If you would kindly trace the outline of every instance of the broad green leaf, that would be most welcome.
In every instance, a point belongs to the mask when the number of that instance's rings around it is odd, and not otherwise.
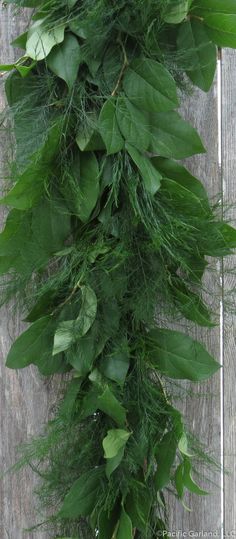
[[[120,429],[113,429],[109,430],[106,436],[103,441],[104,455],[105,459],[111,459],[117,456],[117,455],[121,449],[125,447],[128,440],[131,434],[131,433],[126,430]]]
[[[178,495],[181,500],[184,494],[184,490],[185,488],[191,492],[198,495],[203,496],[210,494],[205,490],[199,487],[196,482],[192,479],[191,472],[192,467],[189,459],[185,458],[183,462],[177,467],[175,474],[175,484]]]
[[[108,479],[109,479],[112,474],[119,466],[122,461],[124,454],[124,447],[123,447],[118,451],[117,455],[112,458],[108,459],[106,465],[106,475]]]
[[[60,406],[59,410],[59,414],[61,418],[66,420],[67,422],[71,418],[75,409],[75,405],[77,397],[79,393],[82,382],[82,378],[78,377],[74,377],[70,382],[68,387],[64,398]]]
[[[26,54],[31,58],[38,61],[46,58],[54,46],[55,46],[62,42],[64,38],[65,25],[61,24],[51,30],[46,27],[43,20],[37,20],[31,27],[28,33],[26,47]]]
[[[91,327],[95,319],[97,311],[97,298],[95,293],[91,287],[87,286],[81,286],[82,301],[81,308],[79,316],[77,320],[77,327],[79,327],[81,331],[82,336],[86,334]]]
[[[105,149],[105,145],[103,141],[99,132],[95,130],[95,129],[94,125],[89,126],[85,126],[83,124],[79,126],[79,129],[76,136],[76,142],[78,146],[81,151],[96,151],[103,150]]]
[[[145,58],[139,58],[141,59],[134,60],[126,72],[123,82],[124,90],[128,99],[138,108],[153,112],[162,112],[174,109],[178,106],[177,87],[175,81],[165,67],[156,61]]]
[[[203,345],[184,334],[176,331],[158,328],[150,331],[147,338],[149,343],[148,350],[148,357],[150,362],[161,372],[168,377],[176,379],[188,379],[193,381],[197,381],[206,379],[213,375],[220,367],[220,366],[206,350]]]
[[[196,154],[205,152],[202,142],[197,132],[189,123],[182,119],[178,113],[171,111],[170,112],[160,113],[152,113],[150,116],[150,141],[149,150],[163,157],[178,159],[182,159]]]
[[[159,170],[162,175],[168,178],[173,180],[193,193],[199,198],[204,206],[208,209],[210,208],[208,200],[208,196],[206,190],[201,182],[190,173],[185,167],[178,163],[172,160],[161,157],[156,157],[151,160],[155,167]]]
[[[208,14],[214,12],[212,13],[217,13],[236,14],[236,7],[235,0],[194,0],[193,3],[192,7],[192,11],[194,15],[199,15],[199,17],[203,17]]]
[[[115,505],[113,510],[108,512],[104,510],[100,512],[99,517],[99,523],[98,527],[99,531],[99,539],[111,539],[115,536],[113,535],[119,516],[119,508]]]
[[[76,191],[74,203],[76,213],[83,223],[88,221],[97,202],[99,194],[99,171],[98,162],[94,153],[90,152],[78,153],[75,159],[72,172],[75,178],[77,178],[78,184],[78,190]]]
[[[185,71],[193,83],[201,89],[206,92],[211,88],[215,74],[217,62],[217,48],[211,41],[205,28],[200,21],[192,19],[192,21],[188,21],[182,24],[180,27],[177,41],[180,52],[188,50],[190,51],[187,58]]]
[[[149,120],[147,116],[139,109],[134,106],[127,98],[123,97],[119,97],[117,100],[116,114],[119,128],[126,142],[132,145],[141,151],[147,150],[150,143]]]
[[[236,48],[236,14],[212,13],[204,17],[204,23],[207,29],[209,37],[215,44],[221,47],[225,47]]]
[[[81,286],[82,301],[80,311],[78,317],[74,320],[69,320],[61,322],[58,326],[55,334],[54,339],[53,355],[57,354],[68,349],[72,345],[87,333],[92,325],[95,319],[97,311],[97,300],[96,295],[92,289],[88,286]]]
[[[120,346],[115,347],[113,351],[109,355],[105,355],[99,363],[99,367],[102,373],[108,378],[115,381],[123,387],[129,367],[130,355],[127,341],[123,341],[125,342],[121,342]]]
[[[167,3],[167,7],[164,10],[163,18],[166,23],[173,24],[177,24],[182,22],[186,17],[188,13],[191,4],[191,0],[173,0],[169,3]]]
[[[16,184],[12,188],[7,195],[0,200],[0,204],[8,205],[16,208],[20,210],[25,210],[35,205],[45,190],[45,184],[47,180],[52,172],[52,166],[55,158],[58,151],[58,147],[61,134],[61,130],[62,124],[60,119],[50,130],[43,146],[34,156],[32,162],[20,176]]]
[[[18,210],[14,209],[9,212],[7,217],[5,227],[0,235],[0,248],[1,256],[18,255],[19,248],[25,244],[30,239],[31,235],[30,229],[31,223],[31,217],[29,213],[25,213]]]
[[[198,220],[205,219],[210,214],[210,210],[205,202],[200,199],[191,190],[191,185],[189,189],[183,186],[179,183],[171,179],[163,178],[161,186],[161,192],[165,195],[173,209],[176,213],[184,215],[188,217],[191,216],[197,218]]]
[[[208,231],[211,236],[211,244],[208,243],[205,249],[205,254],[214,257],[218,257],[225,256],[231,253],[236,247],[236,229],[226,223],[222,221],[223,222],[215,222],[209,223]]]
[[[75,5],[78,0],[67,0],[67,2],[69,9],[72,9]]]
[[[27,36],[28,32],[26,31],[15,38],[11,43],[12,46],[15,47],[20,48],[24,50],[26,50]]]
[[[70,33],[66,33],[63,43],[53,48],[47,59],[47,64],[53,73],[65,81],[69,89],[71,90],[76,80],[81,59],[81,55],[80,46],[78,40],[74,35]]]
[[[191,464],[190,460],[186,457],[184,461],[183,478],[183,483],[185,487],[186,488],[191,492],[201,496],[202,495],[207,495],[210,493],[205,490],[199,487],[196,482],[192,479],[191,472],[192,467]]]
[[[126,148],[131,157],[135,164],[137,166],[143,180],[146,189],[151,195],[155,195],[155,193],[159,190],[161,183],[162,176],[155,167],[154,167],[150,158],[141,153],[133,146],[127,143]]]
[[[155,477],[155,485],[158,490],[162,489],[169,483],[171,476],[171,472],[176,456],[177,449],[178,445],[178,440],[174,432],[173,431],[166,433],[161,441],[158,445],[155,452],[156,456],[157,466],[157,471]]]
[[[36,363],[40,361],[47,360],[52,355],[53,338],[53,330],[55,326],[55,323],[49,315],[45,317],[41,318],[35,322],[23,333],[18,337],[12,346],[8,355],[6,363],[7,367],[14,369],[18,369],[23,368],[32,363]]]
[[[181,463],[177,468],[175,474],[175,485],[178,496],[181,500],[183,498],[184,492],[183,474],[184,470],[184,463]]]
[[[65,498],[61,509],[58,515],[62,518],[68,519],[77,518],[81,516],[86,516],[91,514],[97,502],[98,493],[101,485],[101,479],[104,472],[104,467],[100,466],[82,474],[79,479],[75,481]]]
[[[32,64],[28,66],[22,65],[16,65],[16,68],[17,70],[20,74],[22,78],[23,78],[29,75],[29,74],[35,66],[36,64],[35,60],[34,62],[30,63]]]
[[[131,519],[133,527],[144,533],[146,532],[149,524],[149,517],[151,509],[152,500],[150,491],[148,487],[139,481],[132,481],[131,489],[127,496],[125,500],[125,508],[128,514]]]
[[[182,430],[182,433],[178,443],[178,448],[182,455],[191,457],[194,456],[190,454],[188,448],[188,439],[186,433]],[[182,424],[182,428],[183,430],[184,429],[183,425]]]
[[[43,199],[32,211],[32,221],[31,225],[34,241],[47,253],[54,253],[63,247],[64,242],[68,237],[71,231],[70,220],[70,216],[67,209],[60,200],[56,201],[48,199]]]
[[[124,146],[124,141],[119,128],[116,116],[116,98],[111,97],[104,104],[100,113],[98,125],[100,133],[104,141],[107,151],[107,156],[118,152],[122,150]]]
[[[106,388],[102,394],[98,397],[98,408],[109,416],[116,422],[118,426],[123,427],[125,424],[126,416],[126,412],[125,408],[121,405],[117,398],[116,398],[108,386]]]
[[[132,523],[129,517],[123,508],[122,509],[121,515],[120,517],[119,524],[116,536],[116,539],[133,539],[133,530]]]
[[[69,350],[67,354],[67,360],[76,370],[78,375],[84,376],[91,371],[94,361],[96,357],[96,344],[94,341],[93,334],[90,330],[87,334],[80,338],[73,349]]]
[[[204,304],[199,296],[190,290],[183,286],[177,286],[173,288],[176,305],[179,310],[183,315],[187,319],[191,320],[201,326],[206,327],[214,327],[215,323],[212,323],[210,314],[207,308]]]

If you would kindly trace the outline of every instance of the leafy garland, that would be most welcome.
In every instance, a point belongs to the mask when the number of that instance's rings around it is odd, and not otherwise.
[[[166,329],[166,320],[177,320],[182,316],[202,326],[213,327],[212,316],[202,297],[202,280],[208,257],[224,257],[236,246],[236,231],[218,218],[203,186],[178,160],[206,151],[196,130],[177,113],[180,92],[191,82],[206,92],[211,88],[216,68],[217,46],[236,47],[236,9],[234,0],[48,0],[7,0],[19,6],[34,8],[30,28],[12,44],[24,50],[23,56],[13,65],[0,65],[0,71],[11,71],[5,85],[8,107],[6,114],[12,127],[15,150],[6,193],[0,203],[12,207],[0,238],[0,271],[3,276],[3,302],[14,296],[19,299],[29,327],[14,343],[7,358],[7,367],[17,370],[33,363],[43,375],[70,372],[70,381],[54,420],[50,422],[44,435],[25,447],[23,462],[29,462],[40,475],[42,485],[38,493],[42,503],[53,514],[44,521],[52,533],[80,539],[154,539],[169,526],[165,501],[165,488],[171,490],[183,502],[185,490],[201,495],[207,494],[192,478],[196,457],[208,458],[186,430],[181,414],[172,404],[170,379],[204,380],[216,372],[220,366],[202,345],[182,332]]]

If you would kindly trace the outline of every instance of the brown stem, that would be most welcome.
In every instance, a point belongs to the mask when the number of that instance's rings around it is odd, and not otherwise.
[[[124,58],[124,60],[120,73],[115,87],[111,94],[112,98],[113,97],[115,96],[120,85],[125,71],[129,63],[128,60],[125,48],[122,42],[123,41],[119,41],[120,44],[123,52]]]

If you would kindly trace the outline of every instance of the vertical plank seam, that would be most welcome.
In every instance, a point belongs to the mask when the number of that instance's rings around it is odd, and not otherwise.
[[[220,442],[221,446],[220,450],[221,458],[221,539],[225,538],[225,499],[224,476],[225,459],[224,450],[225,437],[224,420],[224,264],[223,257],[220,261],[220,286],[221,290],[220,295],[220,362],[222,366],[220,377],[220,411],[221,415],[220,420]],[[221,197],[220,201],[221,207],[221,217],[223,220],[224,206],[224,184],[223,173],[224,175],[223,166],[223,135],[222,116],[223,112],[222,93],[222,51],[219,49],[217,67],[217,91],[218,113],[218,161],[220,180]]]

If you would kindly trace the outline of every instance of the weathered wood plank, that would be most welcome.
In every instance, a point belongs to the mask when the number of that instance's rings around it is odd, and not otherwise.
[[[224,492],[225,534],[230,533],[236,526],[236,407],[236,346],[235,330],[236,324],[235,308],[236,296],[235,292],[236,288],[236,257],[232,255],[224,264],[224,458],[225,468],[229,473],[225,474],[224,483]],[[223,165],[222,170],[224,190],[224,204],[227,211],[226,216],[235,226],[236,222],[236,199],[235,186],[236,164],[236,95],[235,91],[236,85],[236,51],[226,50],[222,52],[222,161]]]
[[[13,306],[7,306],[1,310],[0,327],[1,332],[0,349],[0,395],[1,425],[0,430],[1,434],[0,447],[1,472],[7,469],[16,462],[17,455],[16,447],[40,431],[50,412],[53,402],[56,398],[56,390],[52,386],[51,382],[40,377],[35,368],[30,367],[22,371],[15,372],[5,368],[5,359],[10,345],[20,332],[22,326],[20,320]],[[41,517],[36,515],[32,493],[36,485],[36,478],[28,469],[16,474],[7,474],[4,479],[0,481],[0,539],[20,539],[26,536],[30,539],[46,539],[49,535],[41,532],[25,534],[23,529],[35,524]],[[12,61],[14,52],[10,44],[13,38],[24,30],[26,23],[26,16],[23,12],[17,15],[13,8],[4,8],[1,2],[0,13],[0,23],[1,63]],[[9,142],[1,129],[0,156],[0,173],[1,179],[6,170],[5,163]],[[0,110],[4,106],[3,86],[1,83]],[[3,223],[5,212],[1,209],[0,214],[1,223]]]
[[[218,197],[221,190],[221,182],[218,161],[218,125],[217,102],[217,87],[216,82],[212,90],[208,95],[196,90],[193,96],[187,97],[183,107],[183,114],[197,129],[201,136],[207,151],[206,155],[196,156],[186,162],[192,173],[204,182],[210,196],[213,200]],[[220,463],[220,374],[216,374],[212,379],[203,383],[187,385],[187,388],[194,392],[195,396],[190,394],[179,406],[187,420],[190,431],[206,445],[208,454],[213,455]],[[220,473],[210,472],[210,478],[215,484],[210,489],[212,493],[208,498],[195,496],[197,495],[186,496],[186,505],[191,508],[193,512],[188,512],[177,502],[170,500],[170,511],[171,515],[170,526],[171,531],[181,530],[187,533],[191,531],[198,532],[216,530],[219,534],[221,527],[221,507],[220,484]],[[220,360],[220,326],[213,330],[195,329],[188,328],[186,324],[182,331],[190,331],[193,336],[203,342],[209,351],[216,359]],[[208,292],[207,301],[211,303],[218,319],[220,314],[220,305],[219,290],[220,276],[216,266],[211,263],[212,269],[206,276],[205,286]],[[202,470],[203,476],[209,475]],[[211,300],[215,296],[214,302]]]

